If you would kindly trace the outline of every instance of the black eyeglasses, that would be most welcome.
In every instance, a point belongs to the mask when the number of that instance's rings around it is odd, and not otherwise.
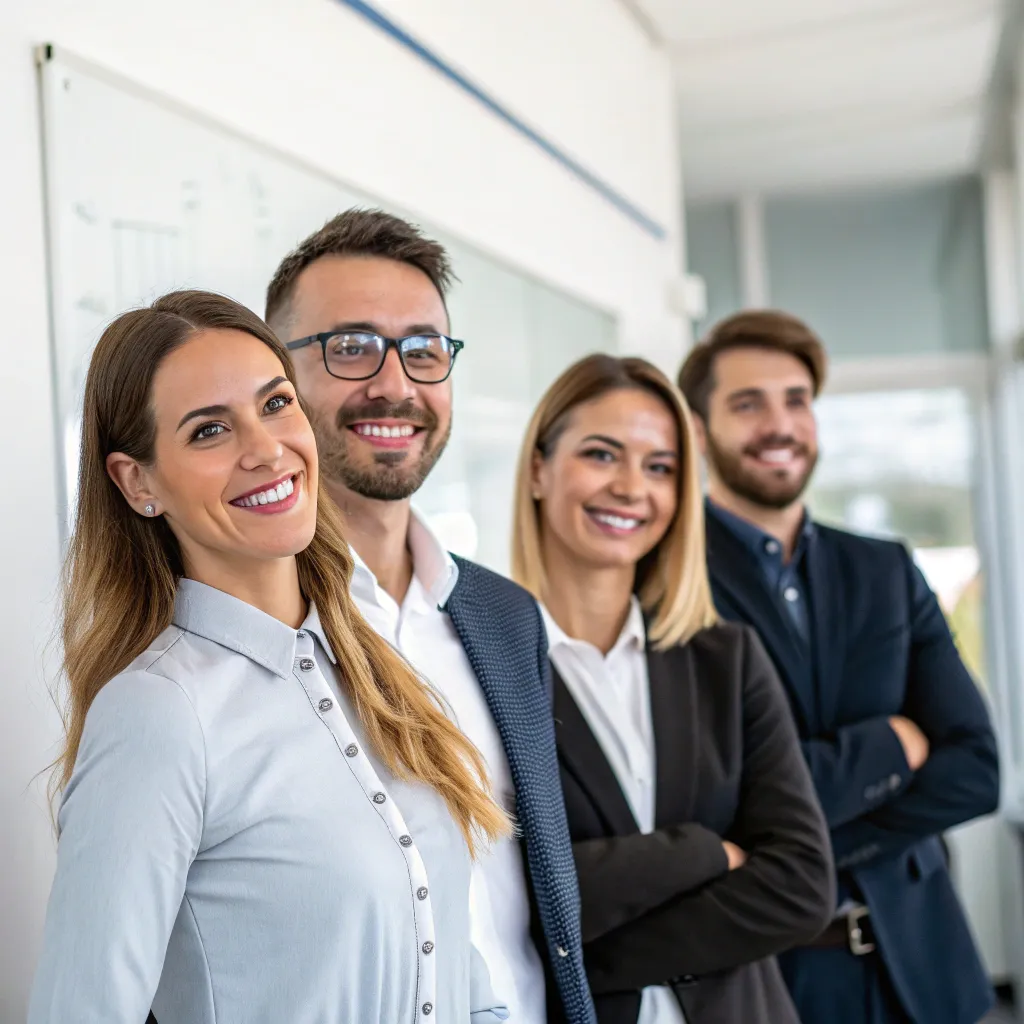
[[[362,331],[324,332],[286,343],[286,349],[293,351],[314,343],[321,344],[325,368],[329,374],[339,379],[352,380],[368,380],[380,372],[390,348],[395,347],[407,378],[417,383],[431,384],[443,382],[451,373],[457,353],[464,347],[464,342],[438,334],[418,334],[397,339],[387,338],[375,333]]]

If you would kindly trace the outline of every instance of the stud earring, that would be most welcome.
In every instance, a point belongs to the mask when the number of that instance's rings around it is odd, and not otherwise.
[[[156,510],[154,504],[147,504],[145,507],[145,512],[147,516],[151,516],[155,515]]]

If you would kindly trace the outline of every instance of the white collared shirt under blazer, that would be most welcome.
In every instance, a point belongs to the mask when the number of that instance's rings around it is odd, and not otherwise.
[[[172,625],[131,666],[103,687],[89,712],[76,764],[59,812],[58,867],[47,913],[43,953],[31,997],[29,1024],[141,1024],[151,1007],[160,1024],[490,1024],[508,1019],[507,1011],[491,992],[485,965],[471,945],[469,918],[470,855],[458,828],[434,790],[394,778],[368,748],[314,607],[299,631],[220,591],[182,579]]]
[[[542,605],[542,611],[549,640],[550,657],[597,740],[643,835],[655,830],[656,789],[656,755],[646,651],[646,634],[642,610],[637,599],[632,597],[629,614],[618,639],[607,655],[588,642],[569,637]],[[637,1024],[686,1024],[682,1009],[670,986],[652,986],[644,989]]]

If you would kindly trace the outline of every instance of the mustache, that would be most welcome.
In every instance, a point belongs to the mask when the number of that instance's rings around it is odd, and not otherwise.
[[[807,446],[799,443],[792,436],[780,435],[770,435],[743,449],[745,454],[756,457],[766,450],[776,448],[790,448],[796,453],[802,455],[808,454]]]
[[[401,419],[428,431],[436,430],[438,423],[438,417],[432,411],[418,407],[410,400],[399,403],[391,403],[384,400],[376,400],[357,405],[345,406],[339,409],[336,418],[336,424],[339,429],[343,429],[355,423],[376,419]]]

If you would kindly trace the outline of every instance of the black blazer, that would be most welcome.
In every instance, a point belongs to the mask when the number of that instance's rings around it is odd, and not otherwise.
[[[636,1024],[643,986],[671,983],[690,1024],[799,1024],[773,954],[812,939],[826,926],[835,904],[827,834],[781,686],[754,631],[726,623],[701,632],[686,645],[647,655],[656,751],[656,832],[642,836],[607,759],[564,683],[555,673],[554,707],[560,769],[580,889],[585,962],[600,1024]],[[750,854],[745,867],[729,873],[721,838],[732,840]]]
[[[900,1000],[912,1020],[936,1024],[971,1024],[983,1017],[992,1001],[992,991],[952,886],[938,836],[943,830],[997,809],[999,774],[996,742],[984,702],[958,654],[936,598],[903,545],[816,525],[806,551],[813,647],[799,643],[749,552],[713,514],[707,516],[708,564],[716,606],[724,617],[755,626],[786,687],[804,752],[829,826],[841,892],[864,900],[869,907],[876,941]],[[922,729],[930,741],[930,759],[912,774],[887,719],[904,713]],[[787,975],[795,985],[813,984],[817,961],[796,950],[786,956]]]

